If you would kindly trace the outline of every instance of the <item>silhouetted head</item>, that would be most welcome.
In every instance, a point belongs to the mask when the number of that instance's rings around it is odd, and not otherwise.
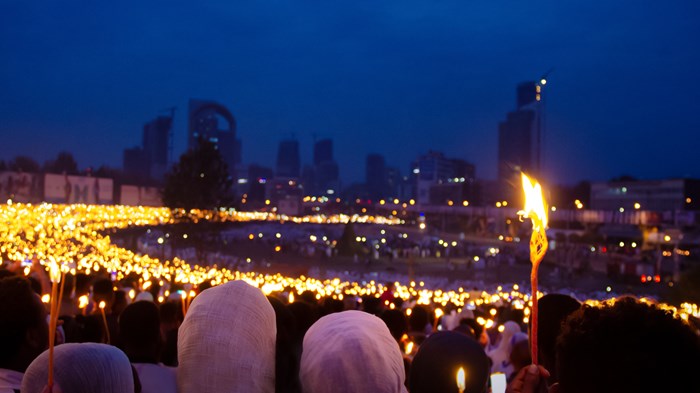
[[[450,331],[433,333],[424,341],[413,359],[408,380],[410,393],[453,393],[457,391],[457,382],[456,377],[460,368],[464,368],[466,376],[464,393],[483,393],[487,391],[490,368],[487,356],[477,341],[468,336],[461,333]]]
[[[48,345],[48,326],[46,320],[47,313],[43,304],[38,296],[32,289],[28,280],[19,276],[10,276],[0,279],[0,368],[8,369],[23,372],[36,356],[46,349]]]
[[[546,294],[538,300],[539,313],[538,314],[538,360],[540,364],[550,371],[551,375],[549,380],[551,384],[558,380],[555,368],[555,347],[556,339],[560,332],[564,321],[568,315],[579,309],[581,305],[577,300],[567,295],[561,294]]]
[[[127,306],[121,314],[119,318],[120,346],[127,355],[132,363],[157,363],[160,359],[160,351],[162,347],[163,341],[160,325],[160,319],[158,306],[151,302],[147,301],[138,301]]]
[[[633,298],[625,297],[596,306],[585,305],[567,317],[556,344],[556,366],[559,377],[559,393],[605,392],[663,392],[686,391],[693,385],[692,381],[697,372],[697,361],[700,357],[700,337],[685,321],[674,317],[671,311],[663,310],[654,305],[643,303]]]
[[[387,326],[391,334],[397,342],[401,340],[402,336],[408,332],[408,322],[406,317],[403,311],[396,309],[392,310],[388,309],[381,314],[381,318]]]

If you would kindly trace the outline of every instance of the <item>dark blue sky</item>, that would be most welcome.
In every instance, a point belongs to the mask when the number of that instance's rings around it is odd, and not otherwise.
[[[238,134],[243,142],[243,161],[273,166],[279,140],[294,133],[302,145],[302,161],[310,162],[312,135],[333,138],[344,181],[363,180],[365,155],[378,151],[405,173],[412,158],[431,149],[476,163],[477,177],[496,178],[497,125],[514,106],[516,83],[535,79],[554,66],[546,91],[547,137],[544,161],[551,181],[605,180],[625,173],[641,178],[700,176],[697,154],[700,139],[700,1],[476,1],[472,0],[310,1],[186,1],[136,2],[3,0],[0,7],[0,158],[7,160],[23,153],[43,162],[63,150],[73,151],[81,167],[105,165],[121,167],[122,149],[140,144],[143,123],[158,115],[163,108],[176,105],[175,152],[178,157],[186,145],[186,113],[188,98],[214,99],[229,107],[238,121]]]

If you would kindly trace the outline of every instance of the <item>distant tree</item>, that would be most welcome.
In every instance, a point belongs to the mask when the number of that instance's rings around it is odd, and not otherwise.
[[[39,163],[30,157],[26,156],[17,156],[13,160],[9,162],[8,167],[11,171],[37,173],[41,170]]]
[[[609,181],[614,182],[622,182],[637,181],[637,178],[634,177],[630,175],[621,175],[621,176],[613,178]]]
[[[8,170],[7,169],[7,165],[4,160],[0,160],[0,171]]]
[[[229,205],[232,201],[230,193],[232,181],[226,164],[223,160],[220,153],[214,144],[202,138],[194,148],[189,150],[181,156],[179,162],[174,165],[170,172],[166,174],[165,183],[162,193],[163,202],[167,207],[191,209],[193,208],[212,209]]]
[[[343,256],[364,255],[366,251],[361,243],[357,242],[356,238],[356,234],[354,230],[354,226],[352,222],[348,222],[345,226],[342,234],[337,244],[338,255]]]
[[[47,161],[44,165],[44,171],[48,173],[75,175],[78,174],[78,165],[73,156],[72,153],[65,151],[58,152],[57,159]]]

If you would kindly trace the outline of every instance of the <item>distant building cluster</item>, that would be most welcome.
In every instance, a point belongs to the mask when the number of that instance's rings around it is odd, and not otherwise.
[[[515,107],[498,126],[497,177],[495,181],[477,179],[474,164],[460,158],[448,157],[441,152],[429,150],[415,158],[402,174],[401,168],[389,165],[382,154],[374,153],[368,154],[364,163],[366,176],[363,183],[343,184],[338,164],[334,159],[333,140],[329,138],[314,140],[310,164],[303,164],[298,140],[293,137],[279,141],[275,166],[268,166],[257,163],[242,163],[242,142],[237,136],[236,120],[231,111],[222,104],[209,100],[190,100],[188,116],[188,147],[193,148],[202,138],[214,143],[228,166],[237,199],[252,208],[266,205],[283,206],[293,212],[300,207],[304,197],[355,199],[368,202],[385,199],[414,200],[416,204],[424,206],[443,206],[447,205],[480,206],[506,205],[508,201],[518,203],[520,192],[520,171],[536,176],[541,175],[544,104],[543,91],[546,80],[519,83],[516,88]],[[638,209],[642,206],[651,209],[686,209],[695,205],[693,197],[697,192],[697,183],[685,180],[669,180],[656,182],[636,182],[625,185],[607,182],[595,183],[587,190],[579,190],[572,208],[583,207],[598,209]],[[142,146],[124,150],[124,172],[134,178],[159,184],[173,160],[172,145],[173,110],[169,116],[159,116],[144,125]]]

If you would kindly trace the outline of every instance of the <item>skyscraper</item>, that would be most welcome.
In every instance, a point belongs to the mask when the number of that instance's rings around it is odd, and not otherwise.
[[[228,167],[230,174],[234,174],[236,165],[241,164],[241,144],[240,140],[236,138],[236,122],[234,117],[228,109],[217,102],[200,100],[190,99],[189,108],[188,148],[193,148],[200,138],[210,141],[216,145]]]
[[[147,182],[148,181],[155,181],[159,182],[163,180],[169,164],[169,148],[171,141],[172,122],[173,120],[172,116],[159,116],[143,126],[142,141],[142,147],[136,147],[124,150],[123,161],[123,167],[124,171],[129,177],[131,181]]]
[[[168,168],[169,161],[168,150],[171,135],[172,121],[172,117],[168,116],[159,116],[150,122],[145,124],[143,130],[143,149],[147,159],[149,168],[149,174],[152,179],[158,180],[162,180]]]
[[[333,157],[333,144],[331,139],[323,139],[318,141],[314,144],[313,169],[314,185],[311,191],[314,195],[329,194],[333,194],[340,191],[339,172],[339,167]]]
[[[369,154],[366,159],[366,184],[369,197],[373,199],[378,199],[385,196],[387,188],[386,165],[384,157],[379,154]]]
[[[519,188],[519,173],[523,171],[535,175],[539,175],[540,168],[541,142],[540,128],[541,118],[541,86],[535,82],[525,82],[518,85],[516,91],[516,110],[508,113],[505,120],[499,124],[498,147],[498,179],[502,186],[503,197],[507,197],[515,190],[514,186]]]
[[[289,140],[284,140],[280,142],[277,156],[276,171],[276,177],[297,178],[300,176],[300,161],[299,144],[297,140],[291,139]]]

